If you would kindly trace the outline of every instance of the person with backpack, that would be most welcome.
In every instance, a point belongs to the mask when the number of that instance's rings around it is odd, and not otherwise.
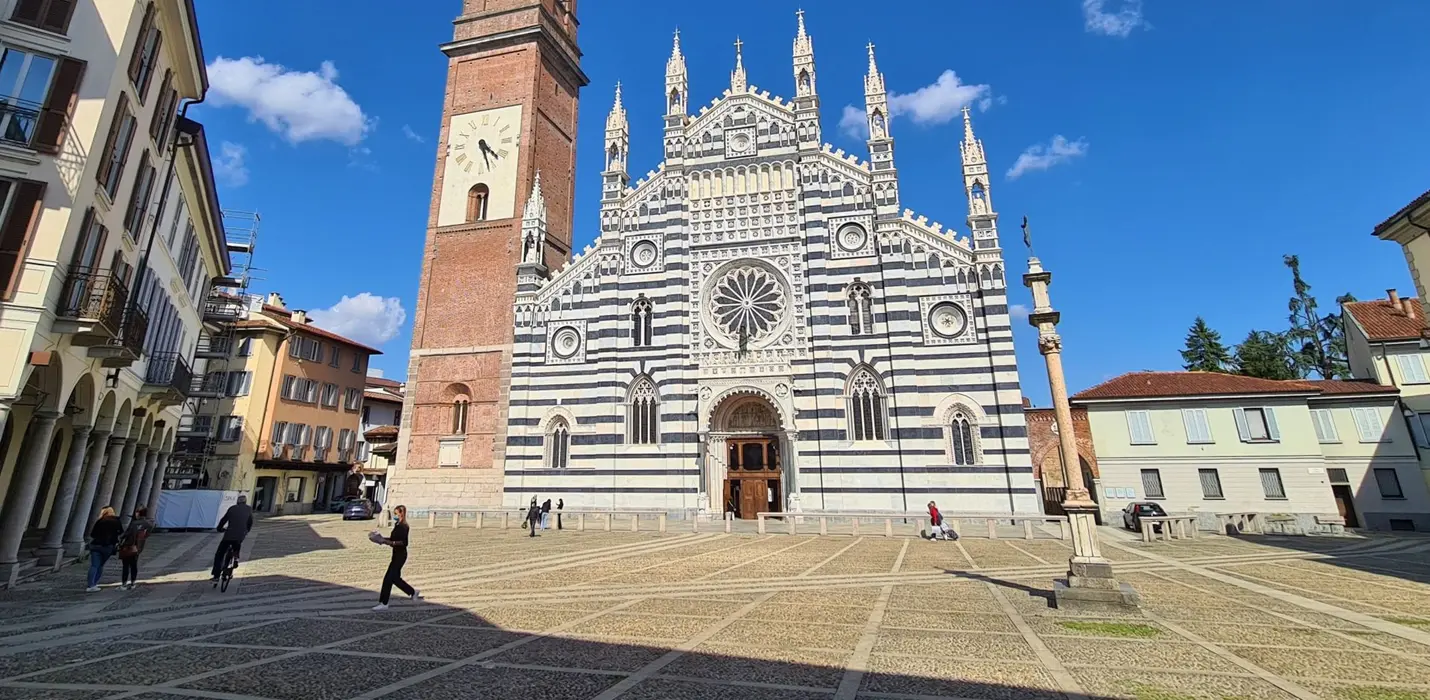
[[[98,584],[107,560],[115,554],[124,529],[113,507],[105,506],[100,512],[98,519],[91,528],[89,549],[90,557],[87,592],[97,592],[101,589]]]
[[[147,516],[147,508],[141,506],[136,509],[132,518],[119,543],[118,556],[122,565],[120,590],[130,590],[136,585],[137,579],[139,555],[143,552],[148,535],[154,529],[154,523]]]

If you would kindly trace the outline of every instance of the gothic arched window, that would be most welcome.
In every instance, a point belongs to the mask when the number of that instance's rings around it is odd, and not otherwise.
[[[647,347],[651,345],[653,337],[652,320],[652,303],[642,295],[632,304],[632,335],[633,345],[637,347]]]
[[[632,444],[658,444],[659,427],[658,408],[658,394],[654,382],[647,376],[641,376],[633,383],[629,394],[627,424],[627,443]]]
[[[672,89],[669,95],[669,108],[672,113],[679,110],[681,105],[679,89]]]
[[[609,147],[607,163],[607,170],[612,170],[618,167],[619,163],[619,157],[620,153],[616,145],[613,144]]]
[[[884,397],[882,383],[869,367],[860,367],[852,376],[848,384],[847,415],[850,435],[854,441],[877,440],[884,440],[886,435]]]
[[[488,186],[482,183],[477,183],[468,191],[467,212],[467,222],[486,221],[490,194]]]
[[[868,286],[856,280],[854,284],[849,285],[846,292],[847,313],[852,335],[873,334],[872,292]]]
[[[557,417],[550,422],[546,436],[546,454],[545,458],[546,466],[550,468],[563,469],[567,467],[569,463],[570,435],[569,426],[564,418]]]
[[[970,466],[977,463],[977,453],[975,439],[976,425],[966,412],[959,410],[955,410],[950,421],[950,453],[952,464],[960,466]]]

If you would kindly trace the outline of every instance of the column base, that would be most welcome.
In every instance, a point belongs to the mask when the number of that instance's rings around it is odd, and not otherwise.
[[[79,557],[83,555],[87,552],[87,547],[85,542],[81,541],[79,542],[68,542],[64,543],[63,548],[66,557]]]
[[[1133,612],[1140,608],[1140,596],[1130,584],[1118,582],[1114,577],[1111,562],[1099,558],[1075,558],[1070,564],[1067,581],[1054,581],[1054,602],[1058,609],[1082,612]]]
[[[0,563],[0,585],[4,585],[13,587],[20,578],[33,570],[36,562],[33,560],[26,560],[13,563]]]
[[[39,565],[45,567],[53,567],[59,562],[64,561],[70,558],[62,547],[55,547],[51,548],[41,548],[34,551],[35,556],[38,558]]]

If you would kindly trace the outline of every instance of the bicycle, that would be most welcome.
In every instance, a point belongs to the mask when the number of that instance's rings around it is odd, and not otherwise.
[[[221,592],[226,592],[238,563],[239,558],[237,548],[232,548],[225,553],[224,564],[221,571],[219,580],[212,585],[217,586]]]

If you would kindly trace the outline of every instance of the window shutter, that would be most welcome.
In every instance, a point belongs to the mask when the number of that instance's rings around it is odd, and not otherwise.
[[[172,69],[166,71],[160,85],[158,94],[159,98],[154,112],[151,116],[149,131],[151,138],[157,142],[161,142],[162,129],[167,118],[167,99],[172,81]]]
[[[1207,416],[1205,409],[1182,409],[1182,415],[1188,443],[1207,443],[1212,442]]]
[[[1311,414],[1318,441],[1325,443],[1335,442],[1339,439],[1335,428],[1333,414],[1330,409],[1312,409]]]
[[[84,62],[67,58],[60,60],[55,79],[49,91],[39,118],[33,143],[36,150],[47,153],[57,153],[63,143],[68,121],[78,100],[78,92],[86,66]]]
[[[1268,436],[1271,441],[1279,441],[1280,437],[1279,429],[1276,421],[1274,409],[1270,407],[1264,407],[1263,412],[1267,426]]]
[[[1415,354],[1408,355],[1397,355],[1396,359],[1404,382],[1409,383],[1424,383],[1428,380],[1424,364],[1420,356]]]
[[[137,84],[140,78],[139,73],[143,60],[145,46],[153,23],[154,6],[151,2],[147,7],[139,30],[136,35],[136,40],[128,69],[128,75],[131,81]]]
[[[108,174],[112,166],[116,144],[120,133],[127,109],[127,95],[121,92],[119,102],[116,107],[101,155],[101,159],[97,173],[98,182],[108,190],[109,186]]]
[[[1379,411],[1370,407],[1358,407],[1352,409],[1361,442],[1378,442],[1383,439],[1384,427]]]
[[[7,300],[12,298],[22,272],[24,260],[41,208],[45,184],[31,181],[20,181],[15,185],[16,189],[9,215],[0,227],[0,290],[4,293],[0,298]]]
[[[1156,444],[1151,427],[1148,411],[1127,411],[1126,416],[1128,425],[1130,441],[1133,444]]]
[[[1248,423],[1244,409],[1240,408],[1234,408],[1234,417],[1240,440],[1247,443],[1250,439],[1250,433]]]
[[[46,6],[46,0],[19,0],[15,7],[11,17],[12,21],[38,26],[41,22],[42,17]]]
[[[1382,498],[1404,498],[1404,494],[1399,481],[1397,473],[1394,469],[1386,468],[1375,468],[1374,473]]]

